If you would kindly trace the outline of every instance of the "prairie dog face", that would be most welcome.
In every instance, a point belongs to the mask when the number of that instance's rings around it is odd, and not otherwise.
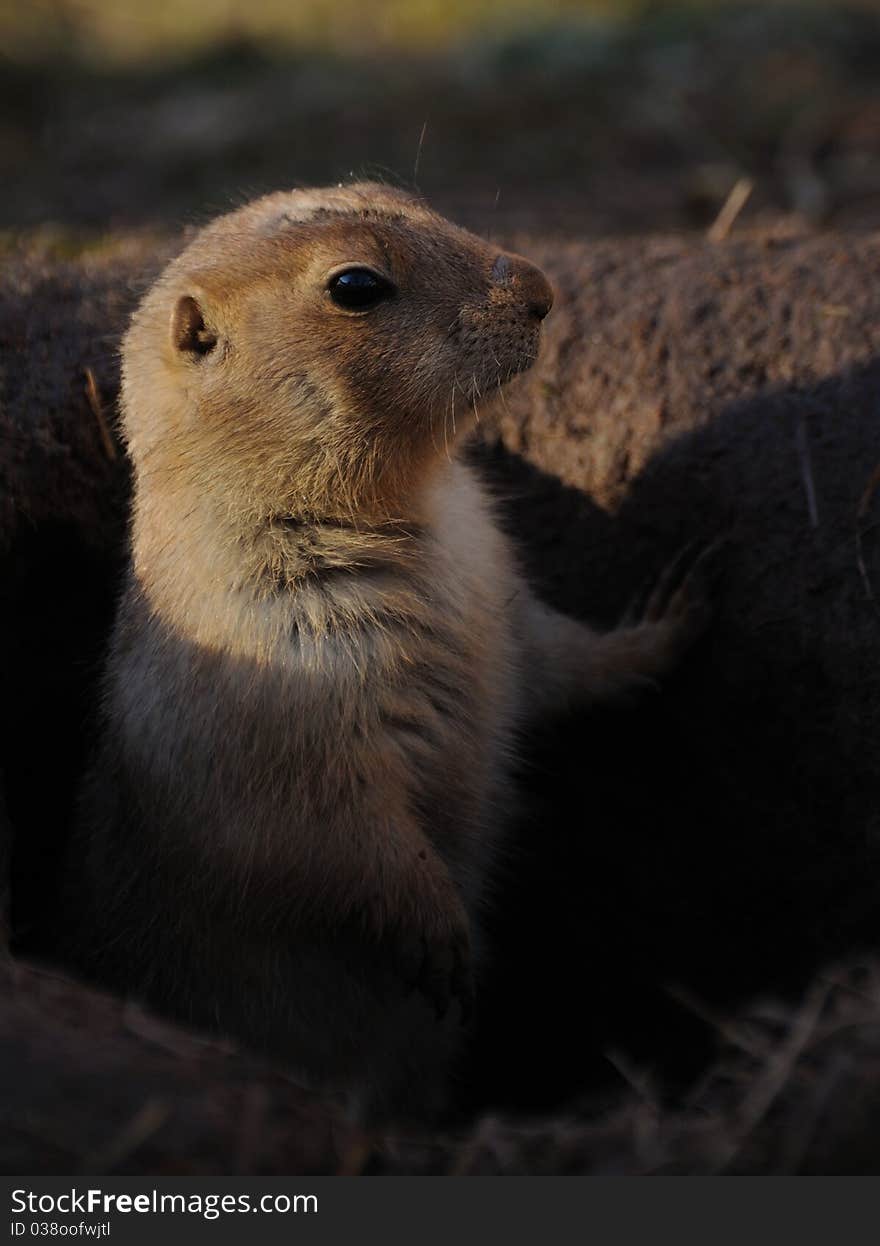
[[[228,500],[259,513],[314,516],[395,512],[457,435],[471,426],[475,408],[536,358],[542,321],[552,306],[552,290],[540,270],[449,223],[403,192],[363,183],[346,188],[273,194],[214,222],[167,269],[138,311],[124,347],[123,405],[130,448],[136,467],[198,478],[208,487],[207,462]]]

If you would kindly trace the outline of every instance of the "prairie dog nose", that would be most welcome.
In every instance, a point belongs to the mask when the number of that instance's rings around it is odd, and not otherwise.
[[[520,256],[512,254],[501,254],[495,260],[492,270],[492,278],[497,283],[511,286],[517,296],[525,302],[529,314],[539,320],[543,320],[552,308],[554,298],[552,287],[542,271],[536,266]]]

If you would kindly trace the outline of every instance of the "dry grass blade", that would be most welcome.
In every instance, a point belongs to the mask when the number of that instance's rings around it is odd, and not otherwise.
[[[101,1149],[85,1156],[79,1171],[91,1174],[109,1173],[121,1164],[149,1138],[163,1126],[171,1115],[171,1106],[160,1099],[150,1099],[142,1107],[118,1133]]]
[[[715,220],[707,232],[708,240],[713,243],[719,243],[727,239],[738,217],[746,205],[754,189],[754,182],[748,178],[740,178],[733,187]]]
[[[868,514],[874,494],[880,481],[880,464],[873,471],[860,500],[857,512],[856,535],[856,558],[859,574],[865,589],[865,597],[878,612],[876,597],[864,557],[864,536],[874,525],[865,526],[863,522]]]
[[[830,983],[820,980],[813,985],[799,1011],[794,1017],[788,1036],[768,1057],[763,1068],[755,1077],[730,1126],[729,1136],[723,1138],[720,1158],[711,1170],[717,1174],[729,1168],[756,1128],[763,1120],[794,1074],[797,1064],[814,1034],[832,989]]]
[[[798,416],[796,431],[796,442],[807,503],[811,527],[816,530],[819,526],[819,519],[818,506],[806,423],[802,411]]]
[[[109,460],[115,461],[119,455],[107,421],[102,401],[93,370],[89,367],[84,367],[86,398],[97,423],[105,452]]]

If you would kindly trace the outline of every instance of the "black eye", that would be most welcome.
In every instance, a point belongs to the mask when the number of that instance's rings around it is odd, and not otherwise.
[[[387,280],[368,269],[362,268],[350,268],[334,276],[329,283],[328,288],[331,298],[338,306],[352,310],[365,310],[374,306],[394,292],[394,288]]]

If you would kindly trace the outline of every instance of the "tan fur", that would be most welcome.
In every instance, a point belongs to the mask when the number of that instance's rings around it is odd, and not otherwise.
[[[124,346],[123,423],[136,476],[131,580],[122,603],[108,667],[104,742],[85,793],[72,896],[87,916],[80,957],[93,973],[146,995],[155,1005],[282,1055],[312,1083],[362,1096],[374,1113],[425,1112],[440,1105],[479,951],[479,914],[497,845],[514,731],[525,715],[577,696],[604,695],[664,671],[694,629],[690,607],[602,638],[534,600],[480,485],[456,454],[482,403],[534,360],[551,291],[538,269],[453,226],[407,195],[374,185],[272,195],[213,223],[169,266],[136,313]],[[364,314],[342,311],[327,297],[328,276],[348,263],[366,265],[392,280],[397,295]],[[199,313],[210,349],[204,355],[179,348]]]

